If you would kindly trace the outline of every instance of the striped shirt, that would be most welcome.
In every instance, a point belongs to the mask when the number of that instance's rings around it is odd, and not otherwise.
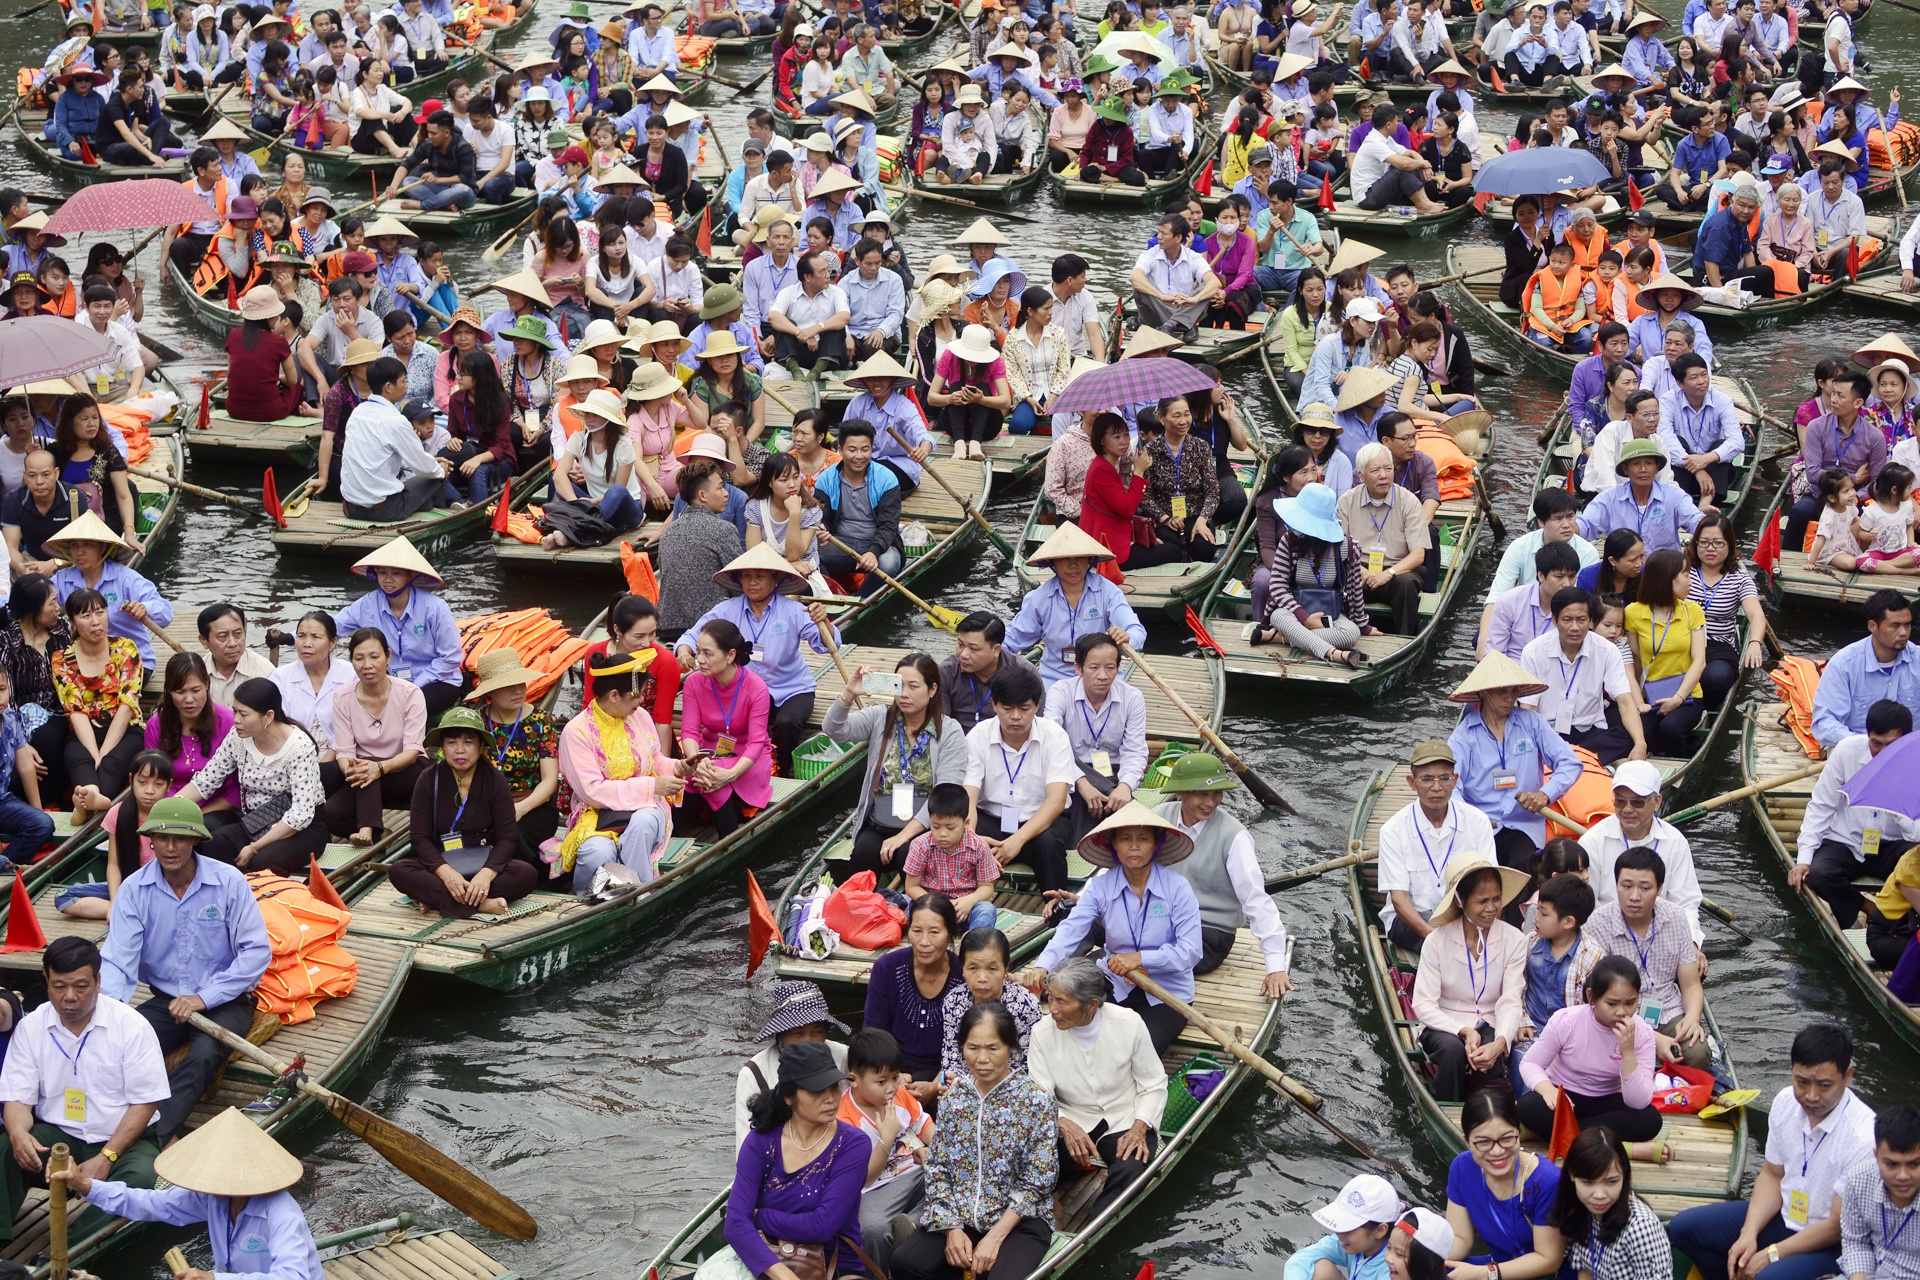
[[[1716,641],[1734,647],[1738,647],[1738,622],[1745,601],[1758,595],[1750,574],[1739,563],[1729,565],[1720,580],[1709,589],[1700,570],[1692,567],[1689,572],[1689,599],[1700,605],[1705,615],[1705,628],[1709,641]]]

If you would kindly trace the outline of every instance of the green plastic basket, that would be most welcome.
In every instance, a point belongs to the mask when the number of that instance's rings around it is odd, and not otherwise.
[[[797,746],[793,754],[795,779],[802,781],[812,780],[833,767],[845,753],[845,748],[825,734],[814,735]]]
[[[138,494],[135,526],[137,535],[143,536],[150,532],[162,515],[170,499],[170,493],[163,491],[143,491]]]
[[[1142,787],[1158,790],[1163,788],[1168,781],[1173,764],[1181,757],[1194,749],[1184,744],[1173,743],[1165,747],[1149,768],[1143,778]]]
[[[1169,1078],[1167,1097],[1161,1127],[1163,1133],[1170,1134],[1178,1131],[1197,1110],[1202,1101],[1194,1097],[1187,1085],[1187,1076],[1191,1073],[1202,1073],[1221,1069],[1221,1063],[1210,1054],[1200,1053],[1188,1060],[1176,1075]]]

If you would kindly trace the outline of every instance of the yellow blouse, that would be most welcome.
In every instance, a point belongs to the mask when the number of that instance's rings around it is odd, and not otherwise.
[[[1687,600],[1680,604],[1669,621],[1655,625],[1651,606],[1637,602],[1626,606],[1624,622],[1640,666],[1643,681],[1652,681],[1684,674],[1691,666],[1692,633],[1705,627],[1705,614],[1697,602]]]

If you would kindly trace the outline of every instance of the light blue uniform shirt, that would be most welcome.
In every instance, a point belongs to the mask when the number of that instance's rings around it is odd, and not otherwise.
[[[1831,749],[1844,737],[1865,731],[1867,712],[1873,703],[1884,698],[1900,702],[1920,717],[1920,645],[1909,643],[1892,664],[1883,666],[1875,657],[1871,637],[1865,637],[1837,651],[1823,671],[1813,704],[1812,732],[1822,746]]]
[[[1631,342],[1630,353],[1637,350],[1641,360],[1663,358],[1665,337],[1661,322],[1656,313],[1647,312],[1634,319],[1629,328]],[[1713,345],[1702,322],[1690,312],[1682,310],[1677,316],[1694,330],[1694,351],[1708,361],[1710,369],[1714,361]]]
[[[88,1196],[89,1203],[106,1213],[139,1221],[160,1222],[182,1227],[204,1225],[208,1228],[216,1278],[231,1275],[269,1274],[280,1280],[323,1280],[323,1271],[313,1235],[296,1201],[286,1190],[249,1198],[237,1218],[231,1214],[229,1198],[205,1194],[177,1186],[161,1190],[138,1190],[113,1181],[95,1181]]]
[[[1599,541],[1615,528],[1633,528],[1649,553],[1665,549],[1682,549],[1682,532],[1690,534],[1700,521],[1701,513],[1691,498],[1670,480],[1655,478],[1646,507],[1639,507],[1632,495],[1633,484],[1626,482],[1612,486],[1593,497],[1577,519],[1582,537]]]
[[[1683,391],[1677,388],[1661,398],[1662,434],[1672,433],[1667,454],[1676,467],[1682,464],[1688,452],[1713,452],[1724,462],[1736,462],[1745,451],[1745,438],[1734,406],[1723,393],[1711,387],[1698,410],[1688,402]]]
[[[818,218],[827,219],[833,226],[834,232],[831,244],[834,248],[843,251],[851,248],[859,238],[856,228],[866,214],[850,199],[843,199],[837,210],[832,209],[824,199],[814,199],[807,204],[802,212],[802,226]]]
[[[419,686],[437,682],[460,684],[462,652],[457,626],[449,608],[442,598],[417,586],[410,587],[410,598],[400,616],[393,615],[384,592],[377,587],[335,615],[337,629],[344,638],[360,627],[376,627],[386,636],[391,653],[389,673]]]
[[[243,873],[233,867],[206,857],[197,857],[194,877],[182,898],[165,881],[162,865],[156,858],[126,880],[112,907],[109,933],[103,944],[102,991],[118,1000],[130,1001],[139,982],[171,997],[195,995],[211,1010],[252,991],[267,968],[272,953],[262,916]]]
[[[1050,579],[1023,597],[1016,617],[1007,625],[1004,643],[1012,650],[1023,652],[1039,641],[1043,647],[1038,665],[1043,681],[1049,685],[1078,674],[1071,658],[1078,638],[1117,625],[1124,628],[1134,649],[1143,651],[1148,633],[1120,588],[1105,578],[1089,571],[1078,608],[1070,607],[1058,579]]]
[[[110,636],[131,640],[139,651],[143,667],[152,668],[155,664],[151,631],[141,622],[125,612],[122,607],[129,602],[141,602],[154,624],[164,628],[174,620],[174,609],[150,581],[133,569],[115,559],[104,562],[96,589],[106,599]],[[62,604],[77,590],[87,585],[81,571],[69,564],[52,575],[52,583]]]
[[[1537,847],[1545,844],[1545,819],[1519,806],[1517,796],[1539,790],[1556,800],[1578,781],[1583,765],[1542,715],[1518,705],[1508,717],[1502,743],[1486,728],[1477,704],[1470,707],[1448,740],[1454,753],[1460,784],[1458,798],[1483,812],[1496,828],[1509,827],[1527,833]],[[1514,786],[1498,786],[1496,775],[1513,773]],[[1552,779],[1544,778],[1550,767]]]
[[[1130,890],[1124,870],[1111,868],[1087,881],[1075,905],[1036,964],[1050,971],[1077,952],[1096,919],[1104,924],[1107,954],[1137,952],[1148,973],[1171,995],[1190,1003],[1195,995],[1194,965],[1201,959],[1201,919],[1196,897],[1188,880],[1157,862],[1150,867],[1144,898]],[[1116,1003],[1127,999],[1136,988],[1123,977],[1107,973]],[[1149,1005],[1162,1003],[1149,993]]]
[[[838,281],[850,304],[847,332],[851,337],[864,337],[875,332],[901,338],[906,308],[904,285],[896,272],[882,266],[869,282],[858,269],[845,275]]]
[[[773,705],[780,706],[796,695],[812,692],[818,687],[810,666],[799,653],[803,639],[815,653],[827,653],[828,647],[807,609],[792,598],[776,592],[769,600],[764,612],[756,619],[744,596],[733,596],[708,610],[680,637],[679,648],[692,652],[692,639],[708,621],[722,619],[735,624],[753,651],[751,667],[767,685]],[[835,643],[841,643],[837,626],[833,636]]]
[[[1388,1280],[1389,1272],[1384,1244],[1373,1255],[1359,1255],[1348,1253],[1341,1247],[1337,1236],[1327,1235],[1307,1247],[1289,1256],[1284,1267],[1283,1280],[1311,1280],[1317,1262],[1326,1260],[1350,1280]]]
[[[1377,442],[1377,421],[1390,411],[1384,402],[1374,413],[1371,419],[1362,416],[1358,408],[1335,412],[1335,421],[1343,428],[1336,438],[1337,448],[1352,462],[1357,462],[1357,454],[1365,445]]]

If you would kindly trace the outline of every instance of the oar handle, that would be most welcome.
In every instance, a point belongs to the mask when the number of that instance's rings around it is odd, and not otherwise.
[[[938,618],[933,606],[914,593],[895,577],[880,569],[876,566],[872,571],[931,617]],[[830,543],[856,560],[864,554],[833,535],[826,535]]]
[[[929,461],[922,464],[923,474],[931,475],[936,482],[961,509],[964,515],[986,532],[989,538],[1007,555],[1012,556],[1013,549],[968,500],[960,495]],[[911,451],[913,447],[894,425],[888,424],[887,431],[904,449]]]
[[[1578,836],[1586,834],[1588,828],[1569,817],[1549,808],[1541,811],[1541,816]]]
[[[196,1012],[189,1014],[188,1021],[194,1028],[210,1036],[226,1047],[272,1072],[277,1077],[285,1077],[291,1069],[289,1065],[277,1059],[261,1047]],[[308,1079],[303,1074],[297,1078],[298,1087],[305,1093],[324,1103],[330,1102],[338,1095]]]
[[[843,660],[838,643],[834,639],[828,629],[821,631],[822,639],[826,642],[829,654],[845,688],[852,692],[853,679]],[[856,709],[863,707],[865,699],[864,694],[855,692],[853,696],[853,703]]]
[[[1290,1083],[1303,1093],[1307,1092],[1266,1059],[1254,1053],[1236,1037],[1230,1035],[1191,1005],[1178,998],[1147,974],[1144,968],[1137,968],[1124,975],[1128,981],[1182,1015],[1189,1022],[1203,1030],[1231,1054],[1270,1080],[1284,1085]]]
[[[1669,824],[1691,820],[1733,802],[1783,786],[1821,772],[1825,766],[1822,761],[1724,793],[1683,810],[1668,819]]]
[[[132,475],[213,500],[247,511],[258,511],[258,505],[250,501],[209,488],[129,465],[125,469]]]
[[[1282,877],[1291,883],[1317,877],[1328,873],[1373,861],[1378,855],[1374,852],[1354,852],[1343,856],[1319,862],[1297,870],[1282,872]]]
[[[503,59],[474,43],[452,34],[443,32],[448,42],[454,44],[471,49],[492,63],[500,69],[513,74],[514,68]]]
[[[150,631],[176,653],[181,653],[185,652],[181,645],[167,632],[152,620],[151,616],[143,615],[140,620]]]
[[[1146,659],[1128,642],[1122,641],[1119,647],[1194,726],[1225,763],[1242,778],[1263,803],[1282,812],[1296,813],[1292,806],[1246,764],[1207,722],[1203,720],[1181,696],[1170,687]]]

